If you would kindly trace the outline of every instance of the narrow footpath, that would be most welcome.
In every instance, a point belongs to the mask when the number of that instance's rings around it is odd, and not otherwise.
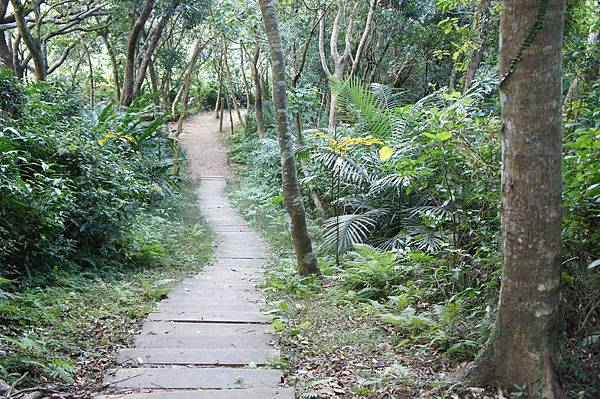
[[[219,132],[219,122],[207,112],[188,118],[182,138],[190,163],[190,174],[199,182],[198,194],[201,211],[215,235],[217,245],[213,259],[202,273],[179,284],[166,299],[160,303],[157,311],[150,314],[135,342],[135,347],[121,350],[118,356],[119,368],[110,371],[105,378],[108,387],[105,399],[294,399],[293,389],[281,387],[283,374],[279,371],[268,368],[269,362],[280,354],[274,347],[276,339],[269,324],[269,318],[261,312],[264,302],[261,291],[256,286],[262,276],[262,268],[268,253],[267,245],[230,206],[224,192],[231,172],[227,165],[225,148]]]

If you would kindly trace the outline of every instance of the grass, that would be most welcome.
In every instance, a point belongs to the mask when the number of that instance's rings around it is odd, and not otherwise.
[[[200,271],[211,255],[213,241],[200,216],[191,183],[183,184],[183,195],[166,202],[158,209],[145,211],[137,217],[134,230],[129,232],[128,245],[120,257],[109,259],[95,259],[93,264],[84,268],[72,265],[55,268],[53,272],[36,283],[25,284],[13,294],[0,299],[0,378],[10,385],[19,379],[19,387],[46,384],[62,385],[61,390],[80,391],[76,397],[83,397],[101,379],[104,370],[113,365],[117,350],[130,344],[146,316],[177,282]]]

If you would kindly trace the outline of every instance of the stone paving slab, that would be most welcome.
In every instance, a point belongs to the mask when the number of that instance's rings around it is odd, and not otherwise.
[[[121,395],[100,396],[95,399],[294,399],[294,390],[290,388],[259,388],[255,389],[234,389],[212,390],[169,391],[156,391],[133,393]]]
[[[264,301],[264,297],[259,293],[245,292],[235,293],[230,291],[224,292],[218,292],[218,290],[199,290],[195,292],[191,291],[173,294],[167,298],[175,302],[183,300],[188,300],[192,303],[199,303],[203,300],[209,299],[214,302],[214,301],[231,303],[236,303],[236,301],[243,302],[249,302],[256,303]]]
[[[142,328],[142,334],[151,335],[164,335],[187,336],[192,336],[204,334],[235,334],[242,335],[259,333],[268,334],[272,333],[273,329],[270,325],[250,324],[220,323],[196,323],[153,321],[147,321]]]
[[[242,348],[246,349],[259,348],[270,348],[275,341],[275,336],[262,333],[254,333],[250,334],[211,334],[213,335],[202,334],[181,336],[165,334],[161,335],[144,335],[136,337],[135,344],[137,348],[171,348],[220,349]]]
[[[258,369],[218,368],[131,368],[127,369],[118,369],[107,374],[105,381],[113,388],[160,389],[225,389],[248,388],[275,387],[282,382],[283,374],[278,371]]]
[[[241,225],[237,224],[239,225],[228,225],[212,226],[211,230],[215,233],[230,232],[253,232],[252,228],[246,225]]]
[[[149,313],[148,320],[164,320],[168,321],[197,322],[218,322],[241,323],[268,323],[271,319],[259,311],[252,312],[242,311],[214,311],[210,310],[200,311],[202,310],[188,312],[182,311],[174,311],[167,310],[163,311]]]
[[[188,301],[184,302],[165,302],[160,304],[159,311],[166,312],[164,311],[175,312],[197,312],[200,308],[204,311],[211,311],[224,312],[237,311],[260,312],[261,308],[260,304],[251,302],[235,303],[225,303],[221,301],[204,302],[199,301],[191,305]]]
[[[270,360],[279,357],[280,353],[275,349],[248,349],[244,348],[220,349],[160,348],[127,348],[121,350],[117,357],[117,362],[121,364],[130,363],[134,365],[206,365],[215,366],[219,365],[236,366],[242,366],[251,364],[262,365],[268,364]]]
[[[253,271],[246,271],[244,274],[236,271],[224,271],[213,271],[205,275],[193,278],[186,281],[189,283],[209,283],[232,284],[260,284],[264,280],[262,276]]]
[[[242,290],[255,289],[257,284],[250,281],[241,281],[243,280],[235,281],[224,281],[214,280],[210,281],[194,280],[188,280],[178,286],[192,290],[199,289],[240,289]]]
[[[262,267],[265,263],[263,259],[247,259],[237,258],[239,259],[232,258],[227,259],[215,259],[208,265],[206,269],[207,271],[213,268],[229,269],[244,268],[252,267],[256,270],[262,270]]]

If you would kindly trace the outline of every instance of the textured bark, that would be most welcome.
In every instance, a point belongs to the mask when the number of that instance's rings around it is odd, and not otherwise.
[[[133,95],[135,75],[136,50],[140,34],[154,7],[154,0],[146,0],[144,7],[142,11],[136,20],[129,35],[123,83],[121,102],[124,105],[130,105],[133,99]]]
[[[175,11],[181,0],[172,0],[167,9],[160,19],[157,25],[150,34],[147,40],[147,45],[139,66],[136,77],[132,95],[135,99],[141,92],[142,86],[145,79],[147,70],[164,29]]]
[[[318,273],[317,260],[312,248],[311,240],[308,233],[304,206],[298,183],[292,136],[289,130],[286,91],[285,59],[283,49],[283,45],[273,4],[273,0],[259,0],[260,7],[271,53],[273,82],[273,99],[281,157],[283,188],[284,200],[291,222],[291,234],[300,274],[305,275]]]
[[[470,88],[481,63],[485,49],[485,35],[486,33],[489,14],[488,10],[490,9],[491,0],[481,0],[476,9],[474,19],[473,28],[476,32],[477,36],[476,41],[477,47],[470,60],[465,75],[463,90],[463,95]]]
[[[13,58],[12,51],[8,45],[6,39],[4,31],[0,32],[0,62],[6,67],[12,69],[13,65],[12,58]]]
[[[25,19],[23,3],[19,0],[11,0],[11,5],[12,3],[16,23],[20,36],[30,52],[35,68],[34,75],[36,80],[43,81],[47,79],[47,61],[40,43],[38,39],[34,38],[29,29],[29,27]]]
[[[466,373],[466,380],[479,386],[497,384],[508,389],[514,388],[514,384],[525,385],[530,398],[556,398],[559,390],[554,379],[552,360],[558,337],[560,322],[559,302],[561,267],[561,141],[562,37],[564,18],[564,0],[549,0],[542,27],[530,46],[523,51],[521,59],[502,83],[500,96],[504,126],[503,149],[502,200],[503,204],[502,227],[503,268],[498,315],[493,331],[480,356]],[[540,0],[505,0],[501,22],[500,57],[501,76],[505,76],[522,44],[536,22],[540,4]]]
[[[13,64],[12,60],[13,58],[12,51],[8,42],[4,31],[0,31],[0,61],[4,66],[8,68],[13,69]],[[4,21],[10,0],[0,0],[0,23],[4,23]]]
[[[263,105],[263,99],[262,84],[260,76],[258,72],[258,66],[261,52],[259,43],[257,43],[253,59],[251,64],[252,70],[252,76],[254,81],[255,89],[255,102],[254,106],[257,125],[257,133],[259,138],[263,138],[266,132]]]

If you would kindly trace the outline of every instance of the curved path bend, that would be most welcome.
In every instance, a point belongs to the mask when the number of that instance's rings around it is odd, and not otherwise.
[[[201,274],[181,282],[146,320],[140,335],[136,336],[134,347],[121,350],[118,356],[119,368],[109,371],[106,376],[107,392],[103,399],[294,399],[293,389],[281,387],[283,374],[267,366],[280,355],[275,346],[276,340],[267,317],[261,311],[264,301],[256,283],[262,278],[262,268],[268,253],[266,244],[231,207],[224,193],[231,172],[227,165],[225,149],[219,131],[219,121],[206,112],[189,118],[181,138],[190,160],[190,173],[198,183],[199,206],[203,215],[216,237],[215,257]]]

